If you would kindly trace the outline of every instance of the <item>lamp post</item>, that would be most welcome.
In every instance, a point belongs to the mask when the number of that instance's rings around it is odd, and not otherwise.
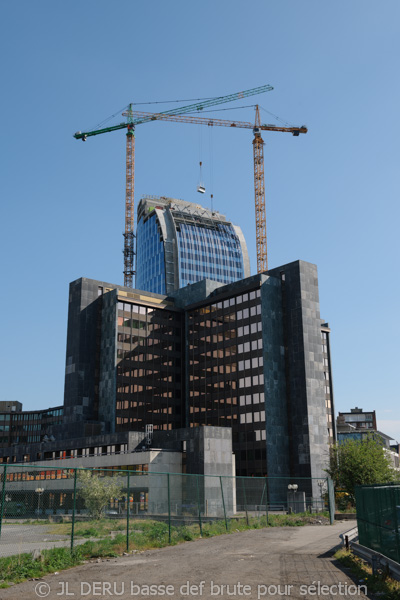
[[[44,488],[41,488],[39,487],[35,489],[35,493],[39,494],[38,495],[38,502],[37,515],[39,519],[40,513],[40,503],[41,495],[43,494],[44,490]]]
[[[320,489],[321,505],[321,511],[325,510],[324,509],[324,502],[325,484],[326,482],[323,480],[317,482]]]
[[[293,511],[295,512],[299,512],[298,509],[296,493],[298,489],[298,484],[289,484],[288,487],[288,512],[290,515]]]
[[[10,516],[9,512],[7,508],[9,502],[11,502],[11,497],[7,494],[6,494],[4,499],[6,504],[5,503],[4,513],[8,516]]]

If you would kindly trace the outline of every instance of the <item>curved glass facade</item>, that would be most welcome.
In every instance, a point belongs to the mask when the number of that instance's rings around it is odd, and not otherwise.
[[[160,232],[155,211],[145,222],[142,218],[138,223],[137,228],[137,238],[139,242],[137,245],[137,263],[136,288],[154,293],[165,294],[166,290],[165,269],[164,244],[160,237]]]
[[[178,289],[205,279],[215,280],[225,285],[250,276],[250,268],[246,245],[240,228],[233,225],[221,214],[207,210],[196,204],[166,198],[144,197],[140,202],[138,208],[136,278],[135,288],[145,291],[167,295]]]
[[[244,278],[243,259],[239,239],[231,225],[225,224],[219,224],[214,228],[189,225],[182,223],[177,232],[179,271],[179,288],[207,278],[227,284]]]

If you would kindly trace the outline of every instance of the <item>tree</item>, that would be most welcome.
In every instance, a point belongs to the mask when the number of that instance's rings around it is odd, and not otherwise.
[[[78,471],[78,479],[79,487],[78,494],[84,501],[86,507],[93,518],[98,520],[103,517],[105,509],[112,499],[120,499],[123,486],[119,479],[111,477],[100,477],[94,472],[87,470]]]
[[[399,476],[397,472],[392,468],[390,460],[387,456],[384,449],[380,443],[373,435],[370,435],[361,440],[348,440],[341,444],[336,444],[331,447],[330,452],[330,460],[329,467],[326,471],[334,482],[336,488],[341,490],[347,493],[349,501],[354,505],[355,503],[355,486],[360,485],[376,484],[385,483],[398,480]]]

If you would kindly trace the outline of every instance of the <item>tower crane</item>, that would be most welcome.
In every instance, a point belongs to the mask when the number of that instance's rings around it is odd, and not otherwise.
[[[123,249],[124,261],[124,285],[132,288],[134,271],[134,194],[135,126],[155,119],[151,116],[144,116],[134,119],[134,112],[132,108],[133,104],[129,104],[127,110],[121,114],[127,118],[127,121],[113,126],[86,132],[77,131],[74,135],[75,139],[80,139],[85,142],[89,137],[122,129],[127,129],[126,138],[126,191],[125,214],[124,251]],[[201,111],[209,107],[273,90],[273,86],[265,85],[255,88],[224,96],[207,99],[197,103],[163,112],[155,116],[156,120],[161,115],[170,116],[174,116],[186,113],[191,113]]]
[[[307,133],[307,129],[305,126],[297,127],[284,127],[265,124],[261,124],[259,108],[256,104],[255,125],[249,122],[226,120],[220,119],[181,115],[174,115],[163,113],[150,113],[146,112],[132,111],[132,117],[138,119],[158,120],[197,124],[209,126],[221,126],[235,128],[241,128],[252,129],[254,134],[253,145],[254,173],[255,203],[256,231],[257,253],[257,273],[268,271],[267,239],[265,206],[265,189],[263,140],[260,131],[271,131],[288,132],[295,136],[299,136],[300,133]]]

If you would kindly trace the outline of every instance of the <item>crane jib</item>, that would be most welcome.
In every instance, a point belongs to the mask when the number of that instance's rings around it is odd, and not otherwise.
[[[198,103],[193,104],[166,111],[159,114],[172,115],[186,114],[188,113],[200,111],[208,107],[217,105],[248,97],[254,95],[273,90],[273,87],[269,85],[266,85],[225,96],[211,98]],[[101,134],[126,128],[128,123],[120,123],[122,124],[87,132],[78,132],[74,134],[75,139],[82,139],[84,142],[88,136],[89,137]],[[151,117],[134,120],[133,125],[141,124],[152,120]]]

